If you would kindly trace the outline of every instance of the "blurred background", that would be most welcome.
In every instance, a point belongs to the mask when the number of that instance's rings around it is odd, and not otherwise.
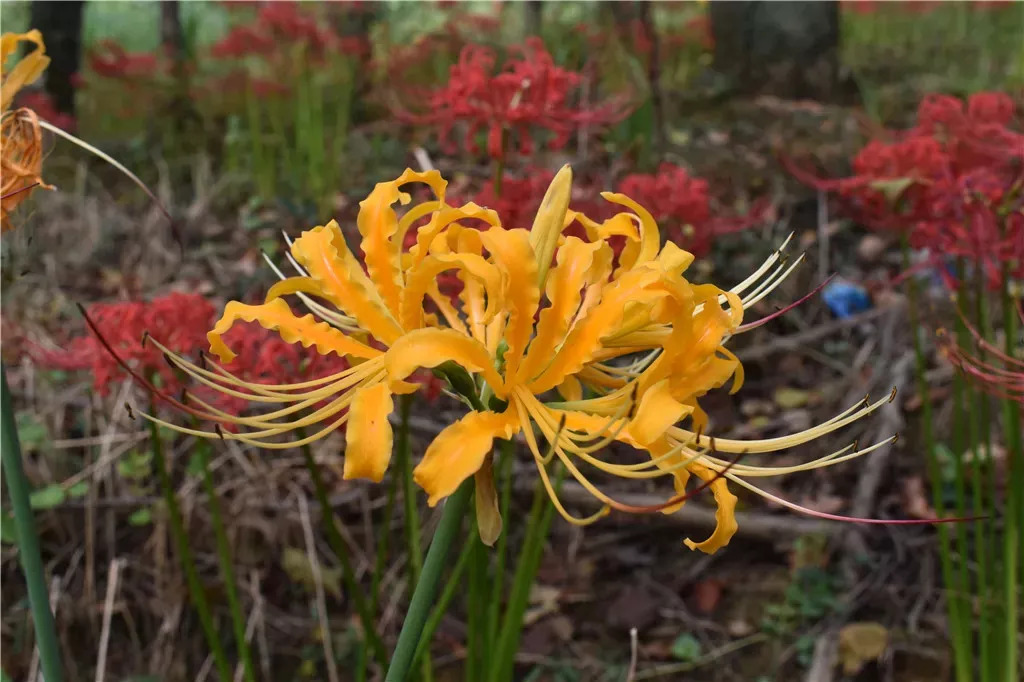
[[[196,352],[226,299],[260,299],[288,252],[285,238],[333,218],[352,231],[359,200],[407,167],[441,169],[451,198],[496,208],[507,226],[527,227],[554,172],[567,161],[575,171],[572,208],[607,218],[599,191],[623,191],[651,210],[667,238],[698,255],[693,277],[727,286],[751,273],[790,234],[807,261],[755,311],[767,315],[836,274],[818,297],[743,338],[736,351],[748,374],[742,397],[710,395],[707,402],[717,436],[770,438],[818,423],[866,394],[900,389],[895,409],[813,448],[901,434],[880,456],[771,482],[767,489],[821,512],[925,520],[948,509],[1000,509],[1020,411],[1001,407],[1021,394],[1015,328],[998,303],[1019,296],[1024,236],[1019,220],[1024,92],[1024,4],[1017,2],[100,2],[2,2],[3,32],[41,29],[52,64],[15,102],[115,157],[151,187],[173,223],[123,175],[81,149],[47,133],[44,178],[56,191],[35,191],[3,238],[3,346],[68,680],[215,680],[157,491],[150,434],[125,405],[147,402],[88,335],[74,305],[83,304],[126,349],[147,330],[173,336],[178,352]],[[1000,525],[963,539],[927,526],[857,528],[801,517],[741,494],[740,533],[728,549],[710,557],[688,551],[681,537],[710,530],[714,514],[698,500],[674,516],[612,517],[583,530],[555,521],[529,598],[514,680],[988,680],[970,667],[974,611],[1002,573],[976,573],[978,550],[992,565]],[[260,680],[375,679],[332,549],[318,533],[311,548],[302,529],[310,475],[297,451],[261,452],[234,444],[214,449],[212,466]],[[359,581],[373,588],[381,637],[394,639],[409,594],[402,489],[343,481],[326,465],[323,476]],[[977,154],[942,168],[990,174],[1001,198],[985,205],[1003,228],[991,242],[974,239],[982,228],[953,231],[937,196],[919,202],[903,192],[939,162],[902,143],[925,136],[947,146],[954,128]],[[228,633],[228,609],[192,439],[164,438],[198,568],[219,626]],[[4,680],[40,679],[6,497],[2,539]],[[959,352],[946,352],[936,333],[963,316],[948,300],[961,287],[995,312],[975,326],[1010,357],[976,365],[969,334]],[[465,606],[457,595],[434,637],[432,677],[464,680]],[[462,407],[443,395],[414,404],[408,420],[414,457]],[[267,380],[328,371],[302,349],[275,346],[275,360],[255,373]],[[525,461],[511,504],[525,516],[535,475]],[[976,174],[944,193],[943,202],[974,194]],[[140,348],[132,358],[140,368],[163,367],[159,354]],[[341,439],[315,447],[318,462],[338,458]],[[972,396],[986,410],[956,434]],[[428,528],[433,514],[420,495],[412,501]],[[271,342],[254,328],[247,338],[256,348]],[[990,383],[973,395],[963,375]],[[309,557],[320,551],[323,573],[312,572]],[[806,461],[807,450],[773,462]]]

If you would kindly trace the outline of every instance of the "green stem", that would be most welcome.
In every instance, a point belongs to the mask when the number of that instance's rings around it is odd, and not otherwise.
[[[201,440],[197,454],[200,459],[204,489],[208,498],[208,504],[212,519],[222,580],[224,584],[236,643],[243,665],[245,681],[255,682],[255,673],[249,645],[246,638],[246,621],[239,598],[233,568],[233,559],[222,513],[220,502],[209,464],[208,444]]]
[[[920,333],[918,306],[919,299],[916,279],[910,277],[907,281],[910,323],[915,359],[915,372],[918,391],[922,398],[921,419],[921,432],[926,454],[927,467],[932,490],[933,506],[940,517],[945,515],[946,506],[943,496],[943,477],[932,426],[932,412],[926,375],[927,361]],[[969,631],[965,634],[966,618],[961,614],[962,596],[954,593],[956,589],[952,560],[953,546],[949,528],[944,524],[939,524],[937,531],[940,539],[939,556],[944,585],[947,589],[947,607],[957,680],[965,681],[970,679],[970,658]],[[910,247],[905,234],[902,241],[903,270],[910,271]]]
[[[458,588],[462,586],[461,579],[474,549],[474,544],[468,539],[461,551],[447,583],[441,593],[434,608],[423,629],[420,641],[417,647],[412,665],[415,666],[429,647],[435,631],[444,615]],[[468,532],[472,535],[478,531],[471,526]]]
[[[376,631],[372,613],[356,580],[348,551],[340,532],[336,525],[326,486],[308,444],[301,447],[306,467],[310,473],[314,489],[314,493],[321,511],[329,545],[341,564],[342,575],[347,591],[353,602],[363,627],[363,637],[373,651],[374,657],[383,668],[387,668],[387,654],[382,641]],[[298,431],[299,438],[303,437],[302,431]]]
[[[527,523],[527,531],[508,601],[495,653],[488,662],[491,666],[490,673],[497,682],[509,682],[513,679],[515,655],[518,649],[522,629],[523,617],[529,601],[529,594],[541,560],[554,512],[554,506],[550,501],[542,482],[538,479]],[[564,468],[559,467],[552,483],[556,491],[560,488],[565,472]]]
[[[233,678],[232,672],[212,616],[205,592],[202,586],[185,529],[182,515],[176,496],[167,461],[164,455],[159,429],[156,423],[150,420],[149,425],[153,458],[157,470],[158,482],[167,508],[169,527],[174,540],[192,601],[198,616],[217,669],[220,682],[230,682]],[[150,400],[150,413],[156,415],[155,399]]]
[[[440,577],[452,543],[467,512],[474,487],[474,480],[470,478],[463,482],[456,492],[446,501],[439,524],[429,547],[420,577],[416,584],[386,677],[384,682],[404,682],[408,677],[409,670],[436,594]]]
[[[63,672],[54,618],[50,606],[44,566],[42,561],[34,515],[31,508],[29,483],[23,469],[21,451],[5,368],[0,364],[0,380],[2,384],[0,407],[0,425],[2,429],[2,467],[11,501],[17,535],[18,551],[28,591],[28,597],[43,676],[47,682],[62,682]]]
[[[1024,528],[1024,450],[1021,429],[1021,406],[1009,398],[1002,400],[1004,428],[1006,436],[1008,473],[1003,555],[1004,585],[1003,589],[1006,602],[1006,615],[1004,637],[1004,679],[1009,682],[1019,679],[1020,652],[1019,647],[1020,613],[1020,590],[1024,588],[1024,564],[1020,560],[1020,543]],[[1013,358],[1018,330],[1017,318],[1009,291],[1009,268],[1005,262],[1002,267],[1002,293],[1001,298],[1005,337],[1005,353]]]
[[[994,643],[992,598],[989,585],[989,569],[986,542],[986,525],[978,522],[973,529],[973,549],[977,567],[976,587],[974,593],[978,602],[977,618],[980,681],[993,680],[995,660],[991,650]],[[989,431],[984,404],[986,396],[968,383],[964,384],[964,394],[969,404],[968,417],[969,446],[963,452],[971,452],[971,469],[969,473],[971,480],[972,514],[984,516],[986,496],[983,484],[989,457],[985,434]],[[974,277],[973,300],[973,314],[979,330],[984,328],[981,322],[984,306],[982,272],[976,272]],[[961,336],[960,343],[970,343],[970,338],[962,323],[958,332]],[[966,285],[961,290],[962,295],[966,293]],[[962,299],[958,304],[966,303]]]
[[[497,643],[499,619],[504,588],[504,578],[506,562],[508,530],[504,529],[498,539],[495,558],[496,562],[495,573],[492,579],[492,592],[489,600],[488,629],[488,650],[493,651]],[[510,440],[502,440],[499,447],[501,455],[498,471],[502,487],[501,491],[500,508],[501,518],[506,520],[510,518],[511,497],[513,477],[512,470],[515,454],[515,443]]]
[[[411,448],[408,424],[412,405],[412,395],[404,395],[400,401],[400,420],[396,443],[396,449],[401,475],[405,521],[405,530],[408,553],[409,585],[418,585],[423,565],[423,555],[420,539],[420,520],[416,500],[412,468]],[[429,682],[433,677],[433,668],[429,650],[424,653],[421,665],[421,673],[425,681]]]

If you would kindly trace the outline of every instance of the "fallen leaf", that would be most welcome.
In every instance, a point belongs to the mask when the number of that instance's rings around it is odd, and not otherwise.
[[[694,586],[694,604],[696,609],[702,613],[707,614],[711,613],[715,608],[720,600],[723,586],[721,580],[711,579],[705,579],[697,582]]]
[[[316,584],[313,568],[310,563],[309,558],[305,550],[292,547],[286,547],[283,552],[281,562],[282,567],[291,579],[311,592],[315,592]],[[326,592],[337,598],[341,598],[341,570],[337,568],[327,568],[320,564],[320,578]]]
[[[908,516],[918,519],[936,519],[937,515],[928,501],[923,480],[921,476],[912,476],[903,480],[902,489],[903,507]]]
[[[784,409],[791,409],[803,407],[808,403],[810,396],[808,391],[800,389],[788,387],[779,387],[774,394],[774,400],[777,405]]]
[[[845,675],[855,675],[862,669],[865,664],[882,656],[888,646],[888,631],[884,626],[873,622],[860,622],[847,624],[840,630],[839,637],[840,659]]]

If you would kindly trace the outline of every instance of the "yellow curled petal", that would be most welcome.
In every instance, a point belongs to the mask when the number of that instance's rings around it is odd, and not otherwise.
[[[579,380],[573,376],[568,376],[557,388],[559,395],[566,401],[578,401],[582,399],[582,386]]]
[[[613,283],[603,288],[600,301],[572,328],[561,347],[545,370],[529,384],[530,390],[536,394],[552,389],[563,381],[566,376],[576,373],[602,349],[601,338],[618,328],[626,311],[627,304],[648,304],[667,294],[663,291],[656,290],[651,287],[664,275],[656,271],[647,269],[627,272]]]
[[[602,242],[585,242],[570,235],[558,249],[555,266],[551,271],[546,283],[546,295],[551,304],[539,314],[535,337],[531,342],[526,357],[519,370],[519,379],[526,381],[532,379],[554,355],[558,345],[564,338],[582,300],[582,291],[595,271],[594,264],[597,251],[609,248]]]
[[[657,224],[652,215],[635,201],[623,194],[608,192],[602,192],[601,196],[609,202],[625,206],[631,210],[638,217],[640,224],[640,233],[639,248],[634,258],[625,264],[620,257],[620,267],[624,270],[652,261],[657,256],[660,246],[660,234]]]
[[[388,417],[394,408],[392,394],[383,382],[357,389],[349,409],[343,472],[343,478],[347,480],[359,478],[364,478],[378,483],[382,480],[389,463],[393,447],[393,431]]]
[[[310,313],[300,318],[295,316],[284,299],[276,299],[261,305],[249,305],[234,301],[228,303],[222,316],[207,336],[211,351],[224,363],[230,362],[236,355],[223,341],[222,337],[237,320],[259,323],[263,328],[276,331],[288,343],[300,343],[305,347],[315,346],[317,351],[323,355],[333,352],[341,356],[352,356],[360,358],[372,358],[380,356],[382,352],[357,341],[326,323],[318,320]]]
[[[735,517],[735,506],[738,499],[728,490],[726,478],[719,478],[709,485],[718,506],[716,512],[716,527],[711,536],[702,542],[696,543],[688,538],[683,541],[691,550],[700,550],[711,555],[728,544],[738,527]],[[690,470],[706,482],[713,479],[718,473],[697,464],[690,464]]]
[[[538,287],[543,289],[559,237],[564,227],[571,194],[572,174],[571,168],[567,163],[556,174],[545,193],[529,234],[529,241],[537,265],[536,282]]]
[[[503,525],[496,488],[495,489],[493,466],[493,454],[488,454],[484,459],[480,469],[474,474],[475,484],[475,502],[478,531],[482,542],[488,546],[493,546],[500,535]]]
[[[630,435],[640,444],[647,445],[664,436],[666,430],[678,422],[692,411],[691,407],[680,402],[673,397],[670,388],[670,383],[668,379],[663,379],[646,391],[641,397],[634,416],[628,427]]]
[[[398,315],[402,283],[400,262],[401,242],[395,247],[393,240],[399,229],[399,221],[393,206],[396,202],[408,203],[409,195],[400,191],[400,186],[413,182],[421,182],[429,185],[437,196],[442,200],[447,183],[436,170],[418,172],[408,169],[394,181],[378,183],[366,199],[360,202],[360,208],[357,218],[357,226],[362,238],[361,247],[370,278],[376,286],[380,296],[394,315]]]
[[[672,242],[666,242],[658,256],[657,261],[660,267],[667,273],[675,277],[681,277],[683,272],[694,262],[694,255],[691,253],[682,249]]]
[[[389,382],[404,380],[418,369],[436,367],[451,360],[472,373],[480,373],[499,397],[504,397],[504,384],[493,365],[493,358],[482,344],[474,339],[452,329],[434,327],[416,330],[409,332],[396,341],[387,354],[387,369]]]
[[[518,429],[518,418],[514,407],[503,413],[487,412],[472,412],[445,428],[428,447],[422,459],[413,472],[414,481],[428,493],[428,505],[433,507],[443,498],[453,493],[464,480],[479,471],[491,449],[494,438],[510,438]]]
[[[534,321],[540,298],[537,276],[538,263],[530,244],[531,234],[521,229],[508,230],[490,230],[481,234],[481,240],[504,275],[503,306],[509,313],[504,332],[504,339],[508,348],[504,356],[506,376],[515,376],[533,331]]]
[[[406,287],[402,294],[401,323],[404,328],[410,330],[421,328],[424,323],[424,311],[422,305],[422,299],[436,283],[436,278],[441,272],[454,269],[480,281],[483,285],[488,297],[488,309],[483,314],[483,322],[488,321],[495,313],[501,302],[502,290],[501,272],[493,265],[480,256],[473,254],[443,254],[429,256],[414,266],[408,271]]]
[[[390,344],[402,333],[402,329],[381,298],[379,293],[349,249],[339,226],[333,220],[325,226],[318,226],[304,233],[292,243],[292,254],[320,286],[321,296],[356,320],[361,327],[383,343]]]
[[[322,295],[322,289],[319,283],[311,277],[291,277],[281,280],[272,285],[265,296],[265,303],[288,295],[298,293],[304,293],[316,295]]]
[[[411,250],[414,257],[413,262],[417,263],[428,255],[430,245],[441,232],[458,220],[470,218],[483,221],[494,227],[501,227],[500,218],[494,210],[484,208],[471,202],[459,207],[444,207],[435,213],[427,224],[418,229],[416,243]]]
[[[12,33],[4,33],[0,39],[0,66],[5,66],[8,59],[17,49],[17,44],[23,41],[32,43],[36,45],[36,49],[22,58],[9,72],[4,68],[0,85],[0,111],[6,112],[10,107],[15,96],[21,88],[35,81],[49,65],[50,59],[45,54],[45,47],[41,33],[37,28],[27,32],[18,34]]]

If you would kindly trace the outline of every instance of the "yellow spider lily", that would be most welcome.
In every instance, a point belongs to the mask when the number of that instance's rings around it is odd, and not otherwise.
[[[42,139],[38,118],[31,109],[25,108],[9,110],[15,96],[20,89],[38,79],[49,63],[41,33],[37,29],[22,34],[4,33],[0,39],[0,115],[2,119],[0,135],[0,157],[2,161],[2,179],[0,183],[0,230],[5,231],[12,228],[8,214],[28,196],[34,186],[43,185],[40,175],[42,163]],[[8,70],[7,61],[15,52],[20,42],[33,43],[37,48]]]
[[[503,228],[494,212],[471,203],[457,208],[445,203],[446,183],[437,172],[406,171],[396,181],[380,183],[361,204],[357,220],[364,263],[353,255],[337,222],[313,228],[292,241],[290,258],[299,276],[281,278],[258,306],[232,301],[208,336],[212,353],[225,363],[235,356],[221,338],[238,321],[256,322],[290,342],[349,357],[352,367],[335,375],[298,384],[266,385],[244,382],[215,363],[198,365],[167,352],[171,361],[207,387],[276,407],[255,416],[233,416],[191,396],[194,414],[234,427],[237,432],[195,430],[159,422],[193,435],[228,438],[274,450],[314,442],[347,423],[343,476],[381,481],[391,458],[393,395],[414,392],[419,386],[406,380],[418,369],[458,366],[473,378],[460,391],[477,409],[447,427],[431,443],[413,473],[432,506],[454,492],[467,477],[475,476],[477,513],[482,540],[491,544],[502,529],[492,476],[491,452],[494,439],[523,435],[553,504],[567,521],[586,525],[614,509],[630,512],[674,511],[682,505],[691,474],[708,484],[718,505],[716,529],[708,539],[686,545],[710,553],[727,544],[736,530],[734,498],[727,480],[769,497],[746,480],[831,465],[870,452],[851,447],[797,467],[761,467],[725,461],[717,453],[773,452],[815,439],[869,413],[886,401],[859,404],[821,425],[788,437],[754,441],[710,439],[698,398],[730,381],[734,392],[743,382],[742,365],[724,345],[731,336],[754,325],[741,325],[744,309],[762,299],[792,270],[778,250],[749,278],[729,290],[690,282],[683,276],[694,257],[671,243],[663,245],[651,214],[623,194],[605,193],[604,198],[626,210],[601,224],[568,209],[572,171],[566,166],[555,176],[531,230]],[[584,468],[632,479],[672,477],[675,495],[656,507],[640,508],[619,503],[591,482]],[[561,506],[547,469],[554,458],[601,503],[598,512],[580,519]],[[411,201],[399,188],[413,182],[428,184],[436,198],[397,215],[394,204]],[[614,440],[650,453],[649,461],[623,463],[601,453]],[[437,277],[453,270],[464,285],[455,303],[439,291]],[[311,314],[296,315],[283,297],[295,295]],[[627,244],[616,260],[607,240],[624,236]],[[587,239],[563,234],[573,221],[585,226]],[[412,249],[403,252],[406,233],[421,220]],[[469,218],[489,224],[485,231],[464,225]],[[279,438],[314,428],[309,436]]]

